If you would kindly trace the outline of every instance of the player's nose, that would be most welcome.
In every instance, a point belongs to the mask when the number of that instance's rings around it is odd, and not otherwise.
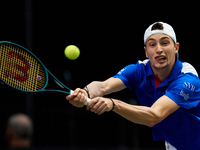
[[[162,46],[159,44],[157,44],[156,50],[157,51],[155,52],[159,54],[163,52]]]

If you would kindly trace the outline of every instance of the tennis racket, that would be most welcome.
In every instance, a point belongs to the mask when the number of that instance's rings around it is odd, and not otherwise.
[[[30,93],[46,92],[51,93],[61,93],[68,94],[68,95],[73,93],[73,90],[72,90],[66,86],[55,77],[43,64],[34,54],[27,49],[17,44],[11,42],[5,41],[1,41],[0,44],[0,79],[1,83],[16,90],[23,92]],[[50,89],[46,89],[47,86],[49,81],[49,77],[63,90]],[[88,97],[84,105],[88,105],[87,104],[90,100]]]

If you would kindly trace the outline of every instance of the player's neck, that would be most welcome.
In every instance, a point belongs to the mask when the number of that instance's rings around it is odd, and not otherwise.
[[[154,75],[156,75],[160,80],[162,82],[169,76],[173,68],[175,63],[173,63],[173,64],[165,68],[161,69],[152,68],[152,69],[154,73]]]
[[[156,75],[162,83],[168,76],[166,74],[162,75],[161,73],[155,73],[155,77]]]

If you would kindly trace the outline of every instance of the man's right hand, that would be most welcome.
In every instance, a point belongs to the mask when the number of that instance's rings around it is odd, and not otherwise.
[[[66,99],[70,102],[69,103],[76,107],[83,107],[85,102],[87,101],[88,94],[87,93],[85,90],[78,88],[73,92],[73,93],[67,96],[66,95]]]

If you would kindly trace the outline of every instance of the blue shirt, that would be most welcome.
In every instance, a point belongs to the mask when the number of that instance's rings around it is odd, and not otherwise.
[[[149,60],[139,61],[135,64],[128,65],[120,71],[114,77],[122,80],[126,87],[127,87],[135,92],[139,101],[141,105],[151,107],[154,102],[162,96],[165,95],[171,99],[181,107],[178,110],[171,114],[159,123],[152,127],[154,140],[160,140],[167,141],[179,150],[200,150],[200,81],[197,73],[193,66],[188,63],[183,63],[179,61],[177,56],[176,62],[169,76],[155,89],[154,74],[151,68]]]

